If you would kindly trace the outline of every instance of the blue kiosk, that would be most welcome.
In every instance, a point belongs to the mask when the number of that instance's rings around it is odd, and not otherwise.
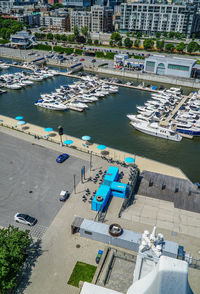
[[[104,178],[104,182],[103,183],[99,188],[96,193],[95,196],[92,201],[92,210],[98,211],[102,211],[106,205],[111,195],[112,196],[123,198],[125,198],[127,190],[127,184],[117,182],[119,175],[119,168],[111,166],[110,166]]]

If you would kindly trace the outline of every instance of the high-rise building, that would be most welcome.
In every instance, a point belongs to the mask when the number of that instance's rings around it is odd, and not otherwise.
[[[98,5],[95,5],[91,7],[91,13],[92,17],[91,26],[91,32],[98,32],[96,33],[103,32],[109,32],[113,31],[113,10],[112,8]]]
[[[195,32],[199,31],[200,25],[199,18],[197,14],[197,6],[193,4],[182,4],[178,5],[174,4],[165,4],[133,3],[130,4],[126,3],[121,4],[120,21],[120,31],[131,31],[135,32],[140,31],[147,34],[157,32],[169,32],[171,31],[183,33],[188,36],[190,36]]]
[[[77,26],[80,30],[83,27],[88,27],[88,31],[91,31],[91,12],[89,11],[82,11],[78,10],[78,11],[71,10],[70,13],[70,30],[73,31],[75,26]]]

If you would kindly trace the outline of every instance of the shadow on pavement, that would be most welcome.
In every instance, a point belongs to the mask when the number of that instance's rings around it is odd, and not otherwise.
[[[18,275],[17,280],[17,287],[10,293],[13,294],[20,294],[24,293],[24,290],[31,284],[30,279],[32,272],[32,270],[35,266],[37,260],[40,255],[42,255],[43,252],[41,248],[41,240],[37,240],[37,241],[33,243],[29,249],[27,249],[27,257],[21,270]]]

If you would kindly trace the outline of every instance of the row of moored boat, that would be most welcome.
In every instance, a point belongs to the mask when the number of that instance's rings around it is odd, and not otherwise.
[[[188,99],[180,108],[171,119],[167,120],[168,117],[177,106],[183,98],[181,94],[181,88],[170,88],[170,89],[156,92],[152,94],[152,99],[148,100],[143,106],[137,106],[138,114],[128,114],[127,116],[130,120],[130,124],[136,129],[146,134],[152,135],[158,137],[175,141],[182,141],[182,134],[193,136],[200,136],[200,98],[198,94],[194,93],[191,97],[191,94]]]
[[[41,99],[37,100],[34,104],[37,106],[51,110],[65,110],[70,109],[78,111],[82,111],[89,108],[88,103],[95,102],[109,94],[118,93],[118,87],[109,84],[102,80],[95,77],[87,76],[86,77],[82,77],[81,81],[77,81],[70,85],[63,85],[59,88],[55,90],[55,92],[48,94],[41,94]]]

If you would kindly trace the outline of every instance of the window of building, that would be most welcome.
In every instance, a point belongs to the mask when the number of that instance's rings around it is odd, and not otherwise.
[[[88,231],[85,230],[84,233],[90,235],[92,235],[92,232]]]
[[[168,64],[168,69],[179,70],[185,71],[189,71],[189,66],[178,65],[174,64]]]

